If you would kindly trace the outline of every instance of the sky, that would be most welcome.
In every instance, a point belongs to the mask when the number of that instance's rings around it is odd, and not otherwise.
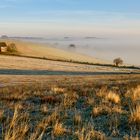
[[[114,37],[129,37],[140,38],[140,0],[0,0],[0,34],[4,34],[16,36],[43,36],[60,35],[64,36],[71,35],[91,36]]]

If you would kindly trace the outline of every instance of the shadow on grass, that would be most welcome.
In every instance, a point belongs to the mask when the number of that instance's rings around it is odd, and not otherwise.
[[[25,70],[9,69],[0,69],[0,75],[105,75],[120,74],[140,74],[140,73],[130,72],[87,72],[75,71],[77,72],[73,71],[57,71],[41,70]]]

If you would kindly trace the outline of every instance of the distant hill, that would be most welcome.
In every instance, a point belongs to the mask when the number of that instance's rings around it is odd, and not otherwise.
[[[90,36],[88,36],[83,39],[104,39],[102,38],[96,37],[92,36],[94,37]]]
[[[6,35],[2,35],[0,38],[3,39],[7,39],[10,38]]]
[[[43,39],[45,38],[39,37],[17,37],[19,36],[8,37],[7,35],[3,35],[2,34],[1,39],[24,39],[28,40],[29,39],[30,40]]]

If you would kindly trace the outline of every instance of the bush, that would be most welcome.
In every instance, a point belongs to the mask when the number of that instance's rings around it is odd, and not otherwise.
[[[7,48],[7,51],[10,52],[17,52],[17,49],[15,44],[14,43],[10,43]]]
[[[76,48],[76,45],[74,44],[70,44],[69,47],[72,48]]]

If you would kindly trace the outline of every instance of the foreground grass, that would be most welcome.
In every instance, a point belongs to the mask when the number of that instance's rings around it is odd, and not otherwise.
[[[80,84],[75,81],[74,85],[70,79],[66,79],[65,82],[56,82],[53,84],[41,83],[35,84],[37,83],[32,84],[8,87],[4,87],[0,88],[0,139],[9,140],[22,140],[27,139],[31,140],[52,139],[74,139],[81,140],[102,139],[113,138],[131,139],[140,137],[140,81],[120,81],[110,81],[103,83],[100,81],[94,81],[90,82],[84,81]]]

